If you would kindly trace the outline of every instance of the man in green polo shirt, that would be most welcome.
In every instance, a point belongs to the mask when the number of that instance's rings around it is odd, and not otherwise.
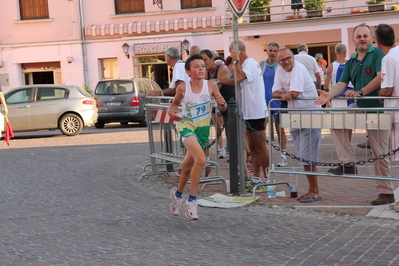
[[[345,96],[350,98],[368,96],[378,96],[381,82],[381,62],[384,55],[383,51],[376,47],[372,46],[371,39],[372,32],[370,27],[363,23],[354,28],[352,39],[357,51],[353,57],[346,62],[344,69],[339,81],[329,92],[319,91],[320,97],[316,99],[315,103],[319,104],[323,104],[342,93],[350,81],[354,84],[354,90],[345,92]],[[355,157],[350,147],[349,136],[347,130],[337,129],[333,129],[332,133],[334,144],[336,148],[338,159],[344,163],[355,162]],[[389,130],[367,130],[373,156],[375,158],[382,154],[386,154],[388,150]],[[391,181],[380,180],[376,180],[376,189],[379,194],[377,199],[371,202],[372,205],[380,205],[394,202],[393,186]],[[391,176],[388,157],[374,162],[375,175],[380,176]],[[328,172],[339,175],[346,174],[357,174],[357,167],[346,165],[329,169]],[[363,108],[383,107],[383,103],[378,100],[362,99],[357,99],[357,106]]]

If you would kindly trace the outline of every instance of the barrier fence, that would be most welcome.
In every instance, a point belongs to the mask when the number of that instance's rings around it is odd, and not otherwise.
[[[392,112],[398,112],[399,108],[354,108],[342,107],[316,109],[274,108],[269,107],[269,119],[273,111],[280,111],[280,123],[288,138],[285,154],[287,158],[287,165],[283,167],[276,167],[275,163],[279,160],[281,147],[278,143],[277,132],[271,128],[273,123],[269,123],[265,141],[268,145],[270,164],[268,177],[270,181],[277,179],[277,182],[261,183],[253,187],[253,197],[260,187],[283,184],[288,186],[288,175],[314,175],[328,177],[337,177],[382,180],[399,181],[399,162],[393,161],[393,156],[399,149],[398,147],[392,147],[380,154],[372,154],[371,150],[357,148],[356,143],[365,142],[367,135],[367,131],[376,131],[376,138],[389,138],[386,132],[392,130]],[[184,158],[184,151],[180,145],[174,122],[168,117],[167,112],[172,97],[147,97],[146,109],[147,115],[151,164],[144,166],[140,181],[147,176],[157,175],[167,177],[174,166],[179,168]],[[296,152],[289,132],[291,128],[321,129],[320,153],[319,160],[313,161],[307,161],[296,156]],[[342,131],[352,130],[350,149],[353,151],[354,158],[353,162],[342,163],[338,158],[331,130]],[[217,159],[207,163],[213,164],[216,175],[207,177],[203,174],[200,182],[205,184],[223,184],[223,188],[227,192],[225,179],[219,173],[219,163]],[[334,168],[340,166],[354,166],[358,169],[356,174],[343,173],[339,175],[328,172],[328,168]],[[390,174],[385,176],[374,172],[384,160],[388,160]],[[303,171],[302,161],[317,166],[317,172]],[[210,148],[213,158],[217,158],[217,144]],[[212,128],[211,140],[216,138],[216,131]],[[387,98],[381,97],[367,97],[367,99],[377,99],[382,100]],[[331,101],[346,101],[346,98],[336,98]],[[313,98],[306,98],[300,100],[316,100]],[[389,99],[399,99],[399,97],[390,97]],[[243,119],[239,114],[237,119]],[[151,170],[146,170],[150,166]]]
[[[167,112],[173,97],[154,97],[148,96],[146,99],[146,110],[151,163],[143,167],[143,173],[140,177],[141,180],[148,176],[160,176],[169,177],[169,172],[174,171],[174,165],[179,169],[183,161],[185,155],[184,150],[180,145],[179,137],[176,130],[175,121],[168,116]],[[199,183],[203,183],[202,190],[206,185],[215,184],[223,184],[224,191],[227,191],[225,179],[221,176],[218,175],[219,169],[219,164],[217,160],[217,154],[218,152],[217,145],[211,145],[208,148],[209,152],[215,160],[208,160],[206,165],[212,165],[212,170],[216,171],[216,175],[208,176],[209,167],[204,171]],[[210,140],[217,137],[213,130],[211,130]],[[150,172],[146,169],[151,167]],[[166,169],[161,168],[166,167]]]
[[[393,161],[393,156],[399,149],[399,147],[391,147],[380,154],[372,154],[371,148],[362,149],[358,148],[355,143],[364,142],[367,138],[367,132],[376,132],[376,139],[384,139],[389,142],[390,136],[387,132],[391,132],[392,128],[392,112],[398,112],[399,108],[353,108],[346,107],[314,109],[280,108],[270,108],[272,101],[279,101],[278,99],[274,99],[269,103],[269,118],[273,111],[280,111],[280,125],[287,134],[288,141],[286,150],[287,164],[285,167],[275,167],[275,163],[280,156],[281,148],[277,141],[273,142],[268,140],[273,138],[277,140],[276,133],[272,130],[270,122],[266,141],[269,147],[270,161],[269,179],[274,180],[278,175],[282,175],[284,179],[289,175],[313,175],[331,177],[337,177],[395,181],[399,181],[399,162]],[[317,129],[321,129],[320,155],[318,161],[308,161],[296,156],[296,152],[289,131],[293,128],[305,129],[303,128]],[[333,139],[332,132],[334,130],[340,132],[351,130],[351,145],[350,149],[353,153],[354,158],[354,162],[343,163],[339,161],[336,149],[336,143]],[[333,168],[340,166],[350,166],[358,168],[355,174],[350,173],[336,174],[328,172],[328,168]],[[376,174],[375,169],[383,166],[388,160],[390,174],[385,176],[380,174]],[[302,161],[317,166],[317,172],[303,171]],[[254,198],[257,189],[263,186],[275,185],[268,183],[266,184],[258,184],[253,190]],[[387,97],[365,97],[368,99],[374,99],[383,100]],[[347,98],[336,98],[331,101],[340,101],[347,100]],[[315,98],[303,98],[299,100],[307,100],[314,101]],[[341,134],[341,141],[345,138],[345,134]],[[389,97],[389,99],[399,99],[399,97]]]

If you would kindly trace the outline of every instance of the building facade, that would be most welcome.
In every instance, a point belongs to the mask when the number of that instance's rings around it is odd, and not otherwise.
[[[233,38],[231,12],[224,1],[210,0],[179,0],[173,1],[155,0],[11,0],[0,4],[0,84],[3,91],[22,85],[35,84],[71,84],[93,89],[97,82],[102,79],[124,77],[151,77],[163,88],[168,87],[171,71],[166,64],[164,52],[169,46],[175,46],[181,51],[183,60],[188,56],[187,52],[193,44],[205,49],[218,50],[223,55],[229,55],[228,47]],[[359,10],[367,8],[364,0],[328,1],[322,17],[309,18],[305,10],[301,10],[301,18],[292,19],[290,5],[278,0],[272,0],[268,8],[256,15],[249,12],[239,21],[238,34],[245,41],[249,56],[259,61],[268,58],[263,50],[266,43],[273,41],[284,47],[296,48],[300,43],[307,43],[310,48],[310,54],[321,52],[329,62],[334,61],[332,50],[336,43],[342,42],[349,47],[349,53],[354,51],[351,39],[352,29],[363,21],[373,27],[381,23],[391,24],[399,37],[399,11],[388,9],[397,2],[390,2],[386,6],[386,11],[353,13],[353,9]]]

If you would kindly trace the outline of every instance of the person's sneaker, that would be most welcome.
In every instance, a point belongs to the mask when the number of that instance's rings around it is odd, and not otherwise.
[[[223,159],[226,158],[226,152],[224,148],[220,149],[218,151],[219,156],[218,154],[218,157],[219,159]]]
[[[277,164],[277,167],[283,167],[287,166],[287,162],[284,158],[280,158],[280,160]]]
[[[395,210],[395,208],[399,208],[399,202],[395,202],[397,203],[393,203],[389,204],[390,209]]]
[[[170,205],[170,210],[173,215],[177,216],[180,212],[181,208],[181,204],[183,199],[181,198],[176,197],[175,192],[176,194],[177,188],[173,188],[170,192],[170,197],[172,201]]]
[[[357,168],[356,166],[339,166],[335,168],[329,168],[327,172],[337,175],[350,174],[356,174],[358,173]]]
[[[358,147],[361,148],[366,149],[364,148],[371,149],[371,148],[368,138],[365,142],[357,144]]]
[[[194,220],[198,220],[197,207],[198,206],[196,201],[194,200],[190,202],[188,201],[186,201],[184,205],[185,210],[185,214],[188,219]]]
[[[393,203],[395,202],[394,195],[395,194],[382,194],[382,193],[378,195],[377,199],[374,200],[370,203],[373,205],[382,205],[386,204]]]

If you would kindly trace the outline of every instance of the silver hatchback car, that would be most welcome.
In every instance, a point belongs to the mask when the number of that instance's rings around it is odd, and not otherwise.
[[[114,79],[99,81],[95,90],[95,96],[98,106],[98,122],[95,124],[96,128],[103,128],[106,123],[115,122],[119,122],[123,125],[126,125],[130,122],[139,122],[139,126],[147,126],[145,107],[145,98],[148,91],[153,90],[161,91],[161,89],[157,83],[153,80],[148,78],[129,78],[125,79]]]
[[[28,86],[18,87],[5,92],[4,94],[9,111],[8,115],[13,131],[16,132],[33,131],[47,129],[51,130],[60,129],[63,134],[70,136],[78,135],[82,131],[84,127],[93,125],[97,120],[98,115],[94,98],[85,91],[76,86],[68,85],[30,85]]]

